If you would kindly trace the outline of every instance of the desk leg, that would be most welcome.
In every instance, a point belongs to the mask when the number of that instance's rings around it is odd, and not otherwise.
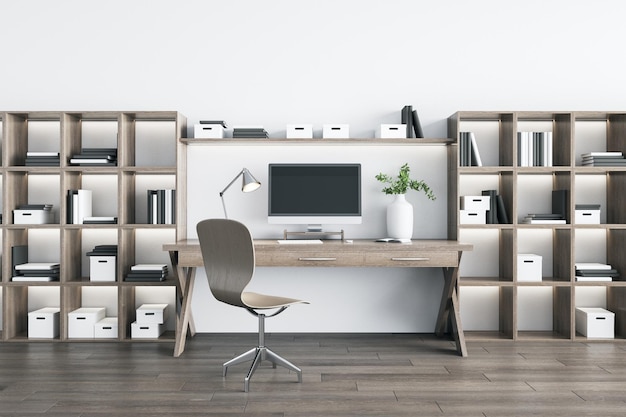
[[[193,289],[196,268],[192,267],[181,267],[178,265],[177,252],[171,251],[170,257],[177,284],[178,302],[176,328],[176,338],[174,352],[174,356],[178,357],[184,350],[185,343],[188,332],[192,338],[195,334],[195,327],[191,311],[191,296]]]
[[[458,273],[458,267],[449,267],[443,268],[444,278],[444,287],[438,316],[435,329],[435,333],[439,336],[443,335],[446,329],[446,324],[450,319],[452,337],[454,338],[456,344],[457,350],[463,357],[467,356],[467,351],[463,332],[461,322],[458,297],[457,293]],[[459,265],[462,252],[459,252]]]
[[[185,284],[180,286],[183,288],[182,295],[180,315],[177,320],[176,337],[174,352],[174,357],[179,357],[184,350],[188,329],[192,337],[195,333],[195,329],[192,323],[191,304],[196,268],[189,266],[184,274],[185,280]]]

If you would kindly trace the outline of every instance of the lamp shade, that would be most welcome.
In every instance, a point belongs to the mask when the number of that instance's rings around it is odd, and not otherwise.
[[[248,193],[257,190],[262,184],[244,167],[219,194],[222,201],[224,212],[225,218],[228,218],[226,207],[224,200],[224,194],[234,183],[241,175],[242,177],[242,192]]]
[[[261,185],[261,183],[245,168],[243,169],[242,182],[242,191],[248,193],[246,192],[251,192],[257,190]]]

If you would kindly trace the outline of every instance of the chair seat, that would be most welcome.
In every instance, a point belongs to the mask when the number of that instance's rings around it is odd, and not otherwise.
[[[241,295],[241,299],[248,307],[256,309],[267,309],[278,308],[300,303],[309,304],[307,301],[285,297],[268,295],[251,292],[243,292]]]

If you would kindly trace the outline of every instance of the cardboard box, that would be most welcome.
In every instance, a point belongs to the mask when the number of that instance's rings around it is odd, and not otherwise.
[[[146,338],[158,338],[164,331],[164,325],[157,323],[144,323],[132,322],[131,325],[131,338],[139,339]]]
[[[376,131],[376,138],[407,138],[407,129],[405,124],[381,124]]]
[[[613,312],[600,308],[576,308],[575,313],[575,326],[577,332],[589,338],[614,338],[615,316]]]
[[[60,308],[56,307],[46,307],[28,313],[28,338],[54,338],[59,337],[59,324]]]
[[[215,123],[216,124],[194,124],[194,138],[206,138],[217,139],[224,138],[224,134],[225,130],[223,125]]]
[[[490,196],[484,196],[461,196],[460,207],[461,209],[471,211],[486,211],[490,210]]]
[[[575,224],[600,224],[600,210],[575,210]]]
[[[141,324],[163,324],[167,320],[169,311],[168,304],[142,304],[136,311],[136,321]]]
[[[349,129],[349,124],[323,124],[322,137],[325,138],[330,138],[334,139],[341,138],[350,138]]]
[[[517,282],[542,282],[542,258],[540,255],[532,254],[517,254]]]
[[[93,256],[89,256],[90,260],[90,281],[99,282],[103,282],[116,281],[116,256],[109,255],[107,256]]]
[[[486,210],[481,210],[477,211],[475,210],[460,210],[460,216],[459,220],[460,224],[486,224]]]
[[[95,338],[95,324],[105,317],[105,307],[94,307],[90,308],[86,307],[87,308],[80,308],[68,313],[68,338]]]
[[[50,224],[54,223],[54,213],[50,210],[41,210],[19,209],[15,209],[13,212],[13,224]]]
[[[98,322],[94,325],[94,338],[118,338],[118,321],[117,317],[106,317]]]
[[[308,124],[288,124],[286,130],[286,138],[296,138],[309,139],[313,138],[313,130],[312,125]]]

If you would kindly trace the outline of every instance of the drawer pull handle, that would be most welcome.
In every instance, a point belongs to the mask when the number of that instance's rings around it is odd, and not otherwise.
[[[423,257],[391,257],[392,261],[429,261],[430,259],[431,258]]]
[[[335,261],[338,259],[334,257],[301,257],[297,259],[300,261]]]

